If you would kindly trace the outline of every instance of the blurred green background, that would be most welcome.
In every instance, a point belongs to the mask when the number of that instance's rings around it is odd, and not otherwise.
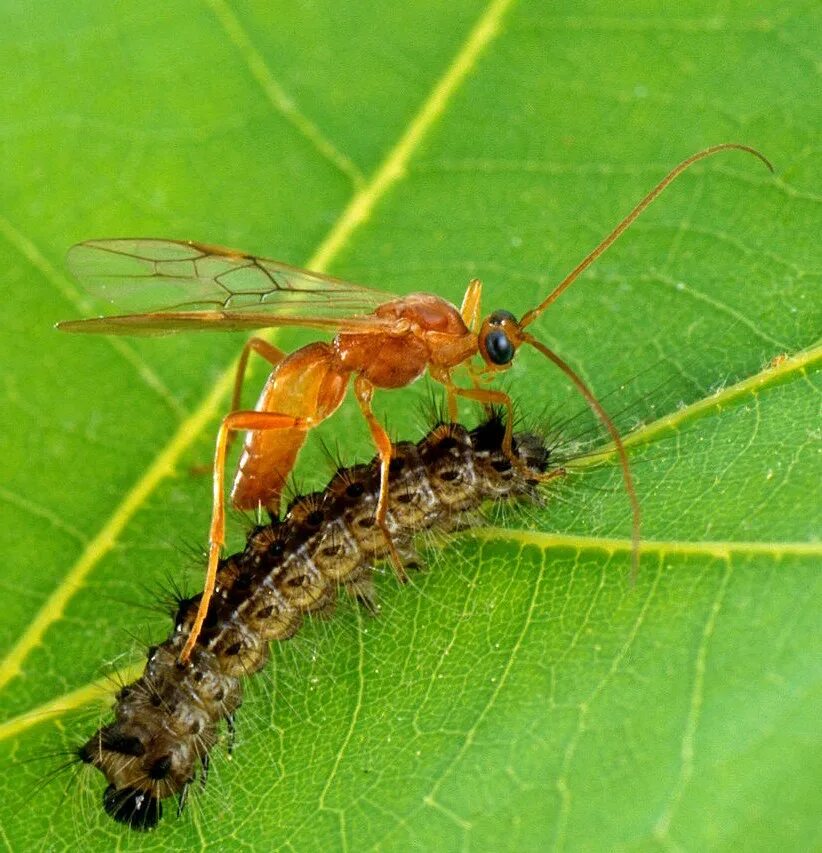
[[[819,846],[820,319],[820,31],[818,3],[658,2],[238,2],[109,4],[46,2],[0,4],[0,255],[2,394],[0,705],[0,842],[8,849],[384,849],[500,850],[813,849]],[[99,806],[102,778],[70,770],[42,786],[66,749],[88,737],[105,707],[89,686],[140,659],[142,644],[165,636],[169,618],[147,608],[168,575],[196,590],[209,510],[208,482],[189,470],[206,459],[226,397],[219,392],[243,338],[204,334],[141,340],[71,337],[53,331],[54,322],[97,312],[63,268],[66,248],[92,236],[159,236],[226,244],[300,265],[322,262],[332,273],[400,293],[428,289],[458,302],[470,276],[485,280],[485,306],[521,313],[536,303],[672,165],[703,146],[731,140],[757,146],[775,162],[775,176],[741,153],[724,154],[690,172],[533,328],[583,374],[626,430],[645,422],[632,450],[648,541],[635,587],[629,583],[629,517],[618,474],[609,464],[573,477],[548,506],[503,512],[483,535],[429,551],[430,570],[402,592],[383,578],[381,619],[370,620],[349,606],[275,651],[274,665],[249,688],[233,761],[218,748],[209,785],[182,816],[141,837],[111,823]],[[537,355],[525,354],[504,381],[528,417],[576,415],[582,403]],[[428,384],[379,396],[377,410],[397,437],[419,437]],[[369,458],[371,450],[354,406],[346,405],[322,432],[346,460]],[[302,459],[299,482],[314,488],[330,474],[316,441]],[[284,330],[277,342],[289,350],[311,336]],[[588,433],[584,416],[564,429],[568,441]],[[241,542],[245,521],[232,519],[231,542]],[[247,400],[264,377],[257,365]]]

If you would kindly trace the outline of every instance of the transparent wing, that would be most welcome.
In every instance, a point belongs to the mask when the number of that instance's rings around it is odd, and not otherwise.
[[[397,296],[229,249],[192,242],[151,239],[106,239],[79,243],[69,250],[67,261],[72,272],[90,293],[114,305],[119,313],[115,315],[57,324],[66,331],[133,334],[160,334],[187,329],[236,330],[288,325],[363,331],[383,331],[396,323],[365,315]]]

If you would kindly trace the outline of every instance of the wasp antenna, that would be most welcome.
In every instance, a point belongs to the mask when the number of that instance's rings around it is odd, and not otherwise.
[[[753,155],[765,164],[770,171],[774,171],[772,164],[762,153],[751,147],[740,143],[724,143],[707,148],[692,155],[680,163],[665,176],[594,249],[562,280],[539,306],[527,312],[519,322],[520,328],[524,328],[532,322],[568,288],[578,277],[587,268],[611,246],[672,182],[693,164],[721,152],[729,150],[739,150]]]
[[[641,526],[641,512],[625,446],[618,430],[598,400],[580,377],[560,356],[529,334],[523,334],[523,341],[528,343],[542,353],[551,361],[568,377],[609,432],[619,459],[624,483],[632,511],[632,583],[635,582],[638,570]]]

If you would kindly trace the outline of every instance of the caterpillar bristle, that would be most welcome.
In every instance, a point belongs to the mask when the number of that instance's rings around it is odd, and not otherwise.
[[[418,410],[421,422],[426,430],[430,431],[436,426],[449,420],[447,410],[445,397],[441,394],[437,393],[433,387],[429,387],[428,392],[425,396],[421,398],[418,404]]]

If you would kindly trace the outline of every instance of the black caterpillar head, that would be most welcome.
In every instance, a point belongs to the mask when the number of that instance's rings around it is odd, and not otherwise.
[[[143,831],[149,830],[156,826],[162,816],[162,805],[160,801],[149,793],[145,791],[133,788],[116,789],[113,785],[109,785],[103,795],[103,805],[105,812],[115,820],[128,826],[132,829]]]

